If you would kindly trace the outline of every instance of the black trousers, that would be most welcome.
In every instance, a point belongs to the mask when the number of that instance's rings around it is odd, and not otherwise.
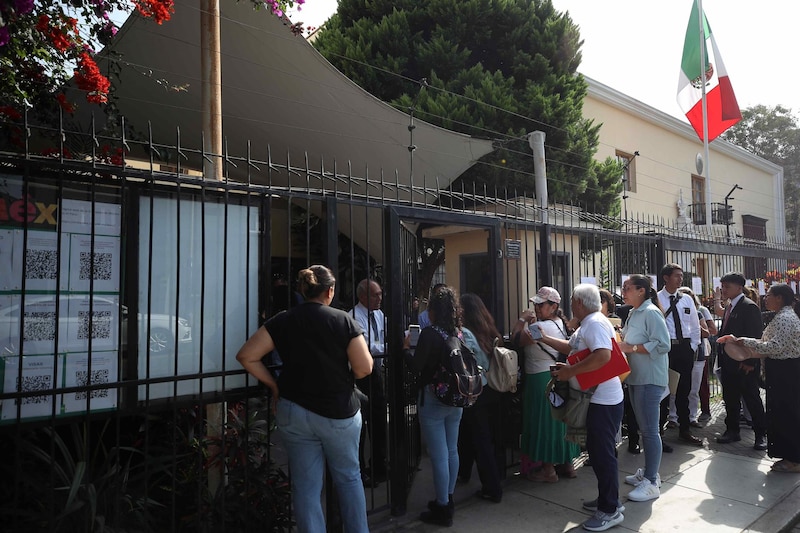
[[[503,491],[501,483],[504,466],[503,453],[503,447],[498,441],[500,436],[499,427],[500,415],[501,393],[486,385],[474,405],[464,410],[459,431],[458,449],[459,453],[459,478],[469,478],[473,467],[473,462],[477,464],[478,473],[484,493],[493,496],[501,496]]]
[[[723,391],[723,398],[726,410],[726,430],[731,433],[739,434],[739,427],[740,405],[743,399],[752,417],[753,429],[757,436],[766,436],[767,426],[764,408],[761,400],[758,381],[760,366],[757,362],[755,369],[746,374],[739,368],[739,363],[723,355],[721,373],[721,379]]]
[[[687,339],[679,344],[673,344],[668,356],[669,360],[669,368],[679,373],[680,377],[677,389],[675,393],[675,404],[679,427],[681,432],[687,432],[690,430],[689,409],[689,394],[691,389],[692,371],[695,358],[695,354],[691,347],[690,341]],[[661,406],[660,423],[662,427],[666,421],[669,409],[669,396],[662,401]]]

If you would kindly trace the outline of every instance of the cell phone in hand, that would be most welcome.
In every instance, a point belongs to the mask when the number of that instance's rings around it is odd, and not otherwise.
[[[410,324],[409,327],[409,337],[410,347],[414,347],[417,345],[420,333],[420,326],[416,324]]]
[[[542,332],[537,323],[534,323],[529,325],[529,330],[533,339],[537,340],[542,338]]]

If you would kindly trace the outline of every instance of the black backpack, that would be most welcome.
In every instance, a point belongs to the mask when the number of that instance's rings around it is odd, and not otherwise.
[[[439,328],[434,326],[445,341],[445,346],[441,359],[434,372],[431,381],[434,395],[444,404],[457,407],[470,407],[475,403],[483,388],[483,384],[478,365],[473,352],[463,341],[460,337],[450,335]]]

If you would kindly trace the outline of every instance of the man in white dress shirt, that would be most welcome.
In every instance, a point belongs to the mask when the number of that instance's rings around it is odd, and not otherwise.
[[[358,284],[356,293],[359,303],[351,310],[351,314],[363,329],[366,341],[374,360],[373,371],[370,376],[357,380],[357,386],[367,397],[369,401],[368,412],[364,414],[370,439],[371,448],[369,472],[364,476],[365,484],[373,486],[386,479],[387,403],[384,392],[382,376],[383,357],[385,353],[385,316],[381,309],[382,297],[382,290],[379,284],[373,280],[365,279]]]
[[[689,414],[689,395],[691,388],[692,372],[698,346],[701,341],[699,320],[693,300],[687,295],[677,292],[683,284],[683,268],[675,263],[668,263],[662,268],[660,274],[665,287],[658,293],[658,299],[664,313],[667,327],[671,340],[671,349],[669,353],[669,367],[681,375],[675,395],[675,405],[678,417],[679,439],[693,445],[702,446],[702,440],[691,433]],[[669,404],[669,396],[662,401],[662,424],[666,421]]]

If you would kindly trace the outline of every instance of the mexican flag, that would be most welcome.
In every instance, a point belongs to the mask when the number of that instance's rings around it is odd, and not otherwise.
[[[703,12],[703,29],[705,44],[705,57],[703,61],[705,72],[701,74],[701,42],[700,38],[699,9],[695,0],[686,31],[678,88],[677,100],[679,105],[701,140],[703,140],[702,83],[705,83],[707,106],[708,140],[712,141],[724,131],[738,122],[742,117],[732,87],[709,24]]]

